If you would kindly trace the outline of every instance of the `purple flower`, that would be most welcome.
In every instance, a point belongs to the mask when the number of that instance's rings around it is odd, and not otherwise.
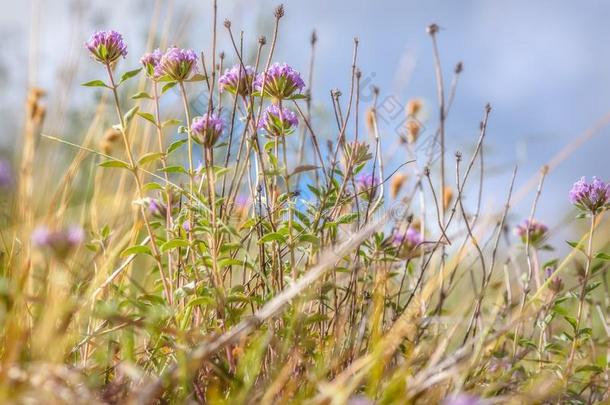
[[[155,69],[155,76],[159,77],[166,76],[175,81],[184,81],[189,79],[192,74],[196,72],[197,68],[197,54],[191,49],[180,49],[176,47],[169,47],[161,57]]]
[[[144,67],[147,74],[150,78],[156,78],[155,70],[159,64],[160,60],[163,55],[161,51],[157,48],[152,52],[146,53],[141,57],[140,62]]]
[[[378,178],[372,174],[368,173],[364,173],[359,175],[355,177],[356,192],[358,193],[361,198],[374,198],[376,195],[378,187],[381,184]]]
[[[226,69],[223,75],[220,76],[219,81],[219,88],[221,92],[226,90],[234,94],[245,96],[251,93],[256,75],[254,68],[250,66],[245,66],[245,68],[238,64],[233,66],[231,69]]]
[[[396,247],[398,256],[403,258],[415,256],[418,252],[415,250],[419,248],[423,241],[421,235],[420,231],[413,227],[409,226],[404,233],[396,232],[391,236],[391,242],[394,247]]]
[[[291,110],[287,108],[281,108],[275,104],[271,104],[264,112],[259,122],[258,127],[266,132],[269,136],[281,136],[289,134],[299,123],[297,115]]]
[[[191,225],[189,221],[187,220],[183,222],[182,227],[186,232],[190,232],[191,230]]]
[[[109,30],[107,31],[99,31],[94,33],[91,37],[89,41],[85,43],[86,48],[90,51],[94,59],[101,63],[109,65],[117,61],[120,57],[124,58],[127,54],[127,48],[123,41],[122,35],[114,30]]]
[[[563,289],[563,282],[560,276],[555,276],[551,282],[550,281],[549,287],[553,292],[558,293]],[[548,279],[552,277],[556,270],[557,269],[553,266],[547,266],[545,269],[545,275],[546,279]]]
[[[443,401],[443,405],[479,405],[483,403],[479,397],[471,395],[465,393],[461,393],[454,396],[448,398]]]
[[[537,246],[545,240],[547,236],[548,228],[547,226],[535,220],[530,221],[527,219],[520,225],[515,228],[515,234],[520,237],[523,243],[527,243],[528,233],[529,229],[529,241],[533,246]]]
[[[194,118],[191,125],[192,136],[203,145],[210,148],[214,146],[221,134],[225,126],[224,121],[217,115],[213,113],[207,113],[203,116]]]
[[[34,231],[31,237],[34,244],[39,247],[49,248],[53,253],[62,258],[67,256],[67,254],[83,242],[84,238],[84,232],[82,228],[78,226],[71,226],[66,229],[52,230],[45,226],[39,226]]]
[[[290,98],[293,94],[301,92],[305,86],[305,84],[299,73],[287,64],[275,63],[257,77],[254,83],[255,89],[261,92],[266,96],[270,96],[279,99],[285,99]]]
[[[592,214],[596,214],[606,209],[610,206],[610,184],[605,183],[594,176],[591,183],[587,183],[586,178],[583,177],[573,185],[569,195],[571,203],[575,205],[581,210],[591,212]]]
[[[5,161],[4,160],[0,160],[0,188],[5,188],[11,186],[13,183],[13,176],[11,168],[9,164]]]
[[[239,195],[235,197],[234,205],[234,209],[235,217],[239,220],[243,220],[247,216],[250,205],[250,198],[246,195]]]
[[[151,198],[147,198],[146,200],[146,204],[148,208],[149,213],[154,216],[165,217],[167,212],[166,205],[162,202],[160,200]]]

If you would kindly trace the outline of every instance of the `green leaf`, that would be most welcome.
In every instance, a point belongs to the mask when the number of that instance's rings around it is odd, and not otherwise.
[[[137,75],[142,69],[143,68],[140,68],[125,72],[121,77],[121,78],[118,84],[119,85],[133,77]]]
[[[172,88],[178,83],[174,81],[170,82],[169,82],[162,87],[161,95],[162,94],[163,94]]]
[[[228,258],[223,258],[225,259],[220,259],[218,262],[218,267],[221,269],[226,267],[235,266],[240,266],[242,265],[242,261],[236,259]]]
[[[155,161],[163,157],[163,153],[157,152],[151,152],[153,153],[148,153],[142,156],[138,161],[138,165],[144,165],[151,162]]]
[[[336,222],[339,224],[348,224],[353,222],[358,218],[358,214],[356,213],[349,213],[338,218]]]
[[[188,141],[188,139],[182,139],[174,142],[168,147],[167,152],[168,155],[178,149]]]
[[[170,119],[165,121],[161,124],[162,129],[163,128],[165,128],[165,127],[178,125],[183,121],[176,119]]]
[[[261,237],[260,242],[261,243],[267,243],[269,242],[278,241],[282,243],[285,243],[286,239],[283,235],[277,232],[272,232]]]
[[[185,81],[188,82],[195,82],[202,81],[206,79],[206,76],[201,74],[195,74],[189,79]]]
[[[215,301],[212,297],[208,296],[201,296],[191,300],[187,305],[192,307],[197,306],[210,306],[215,304]]]
[[[126,128],[127,127],[129,123],[133,118],[135,114],[139,111],[139,107],[137,106],[135,106],[125,113],[124,117],[123,117],[125,124]]]
[[[109,86],[101,80],[91,80],[93,81],[86,82],[81,84],[82,86],[91,87],[99,87],[112,88]]]
[[[151,250],[150,249],[147,245],[136,245],[127,248],[122,251],[121,254],[122,257],[138,254],[145,254],[149,255],[151,254]]]
[[[153,97],[146,92],[142,91],[136,94],[131,97],[133,99],[153,99]]]
[[[164,243],[160,248],[162,252],[165,252],[171,249],[173,249],[179,247],[188,247],[189,245],[188,241],[183,239],[174,239]]]
[[[148,182],[150,183],[146,183],[143,187],[143,191],[144,191],[163,190],[163,186],[161,184],[154,182]]]
[[[318,246],[320,242],[318,237],[312,234],[304,234],[299,236],[299,241],[302,242],[310,243],[315,246]]]
[[[161,171],[168,173],[182,173],[187,174],[187,170],[186,170],[181,166],[167,166],[169,167],[158,169]]]
[[[606,261],[610,260],[610,254],[602,252],[599,252],[595,257],[595,258],[600,259]]]
[[[587,365],[579,367],[576,369],[576,373],[583,372],[592,372],[597,374],[600,373],[604,372],[604,369],[601,367],[594,365],[590,364],[592,365]]]
[[[101,162],[98,166],[102,167],[113,168],[123,168],[130,169],[130,167],[128,163],[121,161],[112,159]]]
[[[143,112],[138,112],[137,114],[141,117],[152,123],[154,126],[158,126],[157,125],[155,118],[151,113]]]
[[[303,94],[296,94],[292,96],[288,99],[293,100],[308,99],[309,97],[307,95]]]

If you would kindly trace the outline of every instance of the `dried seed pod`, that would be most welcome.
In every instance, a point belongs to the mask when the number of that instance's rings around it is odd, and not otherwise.
[[[409,177],[405,174],[401,173],[397,173],[392,179],[390,187],[390,193],[392,198],[396,198],[396,197],[400,192],[404,184],[408,178]]]
[[[446,211],[453,200],[453,191],[450,186],[445,186],[443,192],[443,206]]]
[[[423,106],[423,103],[421,99],[415,98],[410,100],[407,103],[406,109],[406,113],[408,117],[413,117],[417,115],[421,110]]]
[[[417,120],[413,119],[407,121],[406,125],[407,133],[407,140],[409,144],[414,144],[417,140],[421,129],[421,125]]]

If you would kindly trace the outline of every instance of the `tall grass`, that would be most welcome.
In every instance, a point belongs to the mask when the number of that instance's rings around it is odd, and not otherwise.
[[[228,20],[220,26],[214,0],[210,54],[171,49],[145,56],[142,68],[124,66],[120,35],[106,33],[88,43],[100,76],[84,84],[100,95],[100,104],[78,143],[44,132],[45,107],[42,90],[30,89],[23,141],[14,181],[2,181],[0,348],[0,396],[5,403],[456,403],[595,403],[609,401],[609,310],[607,217],[610,189],[603,183],[577,189],[600,202],[576,198],[575,222],[588,222],[586,233],[574,236],[566,256],[559,256],[548,243],[552,230],[535,220],[543,208],[544,182],[555,167],[597,129],[581,135],[522,188],[514,187],[520,173],[515,166],[499,207],[484,206],[486,124],[494,118],[491,106],[482,106],[480,129],[471,148],[452,156],[446,149],[447,125],[462,68],[458,63],[448,87],[443,74],[437,25],[427,27],[434,49],[438,114],[424,124],[422,100],[409,100],[400,135],[380,130],[379,90],[375,88],[371,104],[363,102],[356,38],[347,92],[331,92],[333,124],[321,127],[316,119],[309,87],[314,78],[316,35],[312,34],[309,71],[301,76],[289,66],[274,65],[284,7],[276,7],[271,37],[260,37],[254,53],[249,55]],[[75,157],[58,179],[51,177],[60,167],[41,167],[39,158],[60,147]],[[523,198],[531,200],[530,215],[522,225],[512,223],[511,206]],[[173,116],[161,102],[172,91],[179,96],[181,114]],[[219,53],[216,41],[222,35],[231,40],[231,52]],[[400,165],[391,171],[387,156],[400,156]]]

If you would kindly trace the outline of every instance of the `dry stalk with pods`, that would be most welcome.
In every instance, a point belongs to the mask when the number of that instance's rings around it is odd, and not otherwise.
[[[97,31],[86,44],[87,51],[104,69],[105,78],[84,83],[100,90],[100,103],[83,138],[73,142],[62,136],[43,135],[44,143],[36,142],[43,122],[39,97],[30,101],[19,180],[12,180],[9,168],[0,163],[0,202],[9,201],[0,234],[0,397],[3,402],[64,402],[95,398],[106,403],[445,403],[594,403],[608,401],[608,378],[608,292],[607,210],[610,206],[610,186],[599,179],[576,181],[568,197],[589,225],[567,255],[551,250],[555,228],[541,222],[548,199],[542,195],[544,181],[567,156],[608,122],[607,117],[568,146],[523,188],[515,166],[498,207],[486,201],[491,156],[485,147],[493,137],[491,107],[486,105],[471,148],[455,154],[455,167],[446,160],[453,133],[450,120],[464,66],[455,65],[451,82],[444,83],[438,24],[429,25],[438,113],[426,123],[427,101],[410,97],[400,135],[393,136],[384,106],[388,96],[362,71],[361,50],[372,45],[355,37],[341,87],[320,98],[311,88],[320,64],[317,45],[332,39],[311,35],[305,76],[295,66],[276,60],[291,24],[282,5],[271,14],[273,31],[253,42],[227,18],[221,25],[222,3],[210,0],[209,43],[166,47],[167,37],[150,42],[137,70],[124,67],[132,63],[124,37],[114,31]],[[35,160],[51,142],[78,152],[51,193],[50,204],[27,204],[41,195],[33,185]],[[527,218],[517,226],[511,209],[530,192],[533,202]],[[172,26],[160,8],[150,26]],[[325,104],[331,118],[327,123],[317,113]],[[92,179],[85,187],[80,177]]]

